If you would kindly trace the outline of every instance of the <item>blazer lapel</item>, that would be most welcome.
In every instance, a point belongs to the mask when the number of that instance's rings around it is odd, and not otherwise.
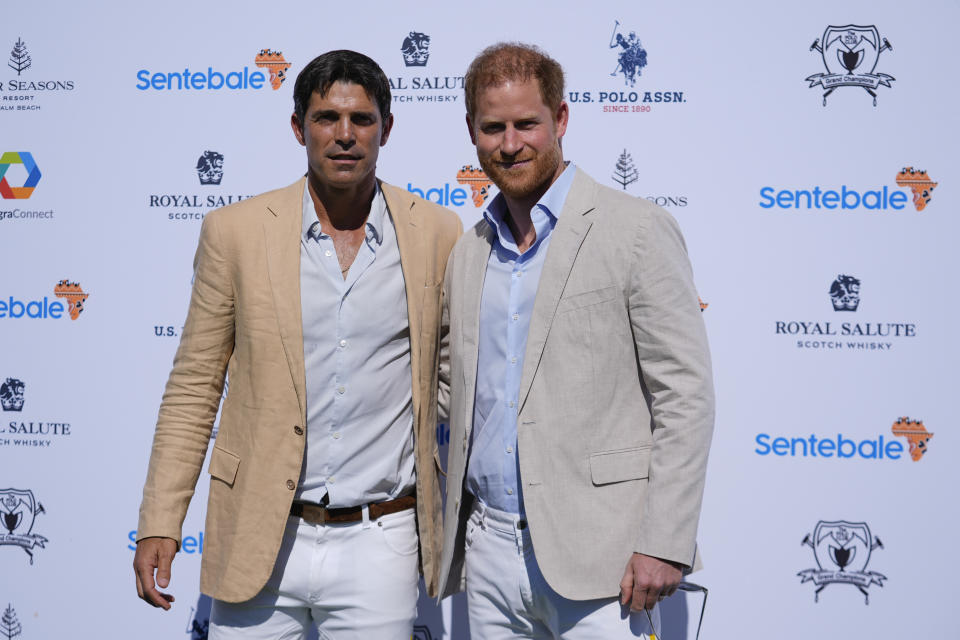
[[[414,210],[416,203],[414,199],[401,189],[385,183],[379,182],[390,215],[395,227],[406,293],[410,334],[412,380],[412,398],[414,415],[419,415],[422,383],[420,376],[422,369],[420,365],[423,299],[426,284],[428,252],[424,248],[423,230],[418,228]]]
[[[528,334],[519,394],[519,410],[523,408],[542,355],[546,340],[561,296],[579,250],[592,224],[588,215],[594,208],[594,182],[578,168],[556,227],[552,232],[535,300]]]
[[[302,227],[302,202],[305,177],[292,185],[277,191],[267,205],[268,214],[263,223],[269,278],[278,320],[280,335],[298,399],[302,417],[306,416],[305,375],[300,287],[300,234]]]
[[[469,239],[464,246],[465,253],[463,275],[457,278],[457,285],[464,283],[462,300],[461,331],[463,342],[462,354],[465,397],[472,399],[475,393],[477,374],[480,322],[480,309],[487,266],[494,239],[494,231],[486,222],[482,222],[477,229],[478,233]],[[473,401],[465,403],[468,411],[465,420],[467,435],[472,431]]]

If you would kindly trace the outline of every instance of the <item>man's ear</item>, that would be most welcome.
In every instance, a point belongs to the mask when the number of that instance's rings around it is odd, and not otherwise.
[[[476,147],[476,139],[470,114],[466,114],[465,118],[469,136],[472,144]]]
[[[562,100],[559,106],[556,114],[557,134],[557,139],[561,138],[565,133],[569,117],[569,107],[565,100]]]
[[[305,141],[303,133],[303,129],[299,119],[296,113],[291,114],[291,126],[298,143],[305,147]]]
[[[387,142],[394,123],[394,116],[391,112],[383,123],[380,141],[380,147],[384,146]]]

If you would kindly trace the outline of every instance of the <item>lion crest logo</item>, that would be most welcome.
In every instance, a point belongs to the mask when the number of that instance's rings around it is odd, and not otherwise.
[[[24,392],[25,386],[24,382],[18,379],[8,377],[0,386],[0,401],[3,411],[22,411],[24,404]]]
[[[429,57],[430,36],[420,32],[410,31],[408,36],[403,39],[401,50],[406,67],[426,67]]]
[[[835,311],[848,311],[855,312],[859,306],[860,300],[860,280],[855,277],[841,274],[832,282],[829,292],[832,304]]]
[[[223,177],[223,168],[224,156],[218,152],[206,150],[200,157],[197,162],[196,169],[201,185],[219,185]]]

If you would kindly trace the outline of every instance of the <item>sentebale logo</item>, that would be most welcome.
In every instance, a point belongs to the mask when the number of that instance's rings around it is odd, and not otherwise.
[[[31,153],[23,151],[17,152],[9,151],[3,153],[0,157],[0,195],[5,199],[26,199],[31,196],[42,175]],[[8,169],[13,165],[24,165],[28,175],[23,185],[18,187],[12,187],[9,183],[6,176]]]
[[[138,82],[135,86],[139,90],[175,91],[190,90],[241,90],[260,89],[267,86],[268,76],[261,71],[251,70],[249,66],[244,66],[242,70],[235,70],[224,72],[208,66],[206,71],[192,71],[188,66],[181,71],[163,72],[152,72],[147,69],[140,69],[136,75]],[[263,48],[254,58],[255,67],[266,69],[269,74],[269,83],[273,90],[278,90],[286,78],[286,72],[292,64],[284,59],[282,52]]]
[[[468,185],[471,187],[474,206],[480,208],[489,196],[489,190],[492,182],[481,168],[475,168],[471,165],[464,165],[458,172],[456,177],[458,184]]]

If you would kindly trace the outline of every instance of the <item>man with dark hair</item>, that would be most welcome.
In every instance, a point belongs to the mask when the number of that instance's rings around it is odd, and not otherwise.
[[[468,131],[483,169],[500,190],[477,225],[463,236],[451,255],[445,277],[443,314],[450,327],[450,364],[439,373],[450,385],[450,434],[444,538],[440,582],[442,596],[466,588],[472,636],[485,639],[520,638],[610,639],[648,637],[658,618],[657,602],[675,591],[683,574],[697,563],[695,541],[713,422],[712,374],[704,326],[683,239],[672,216],[654,204],[599,185],[563,157],[561,143],[569,121],[561,66],[538,49],[527,45],[501,43],[480,53],[465,76]]]
[[[205,455],[227,373],[230,383],[209,465],[211,475],[200,589],[212,597],[210,639],[302,638],[313,623],[322,638],[391,640],[411,637],[418,591],[418,553],[429,594],[436,594],[440,504],[434,457],[439,347],[448,330],[440,323],[440,290],[446,259],[462,228],[457,215],[381,181],[374,176],[379,150],[387,142],[393,123],[388,79],[372,59],[352,51],[332,51],[313,60],[297,77],[291,129],[307,153],[307,175],[291,185],[212,212],[204,219],[194,265],[195,277],[188,315],[160,410],[141,508],[134,565],[138,594],[150,604],[169,610],[174,596],[157,590],[169,585],[171,561],[179,547],[181,528]]]

